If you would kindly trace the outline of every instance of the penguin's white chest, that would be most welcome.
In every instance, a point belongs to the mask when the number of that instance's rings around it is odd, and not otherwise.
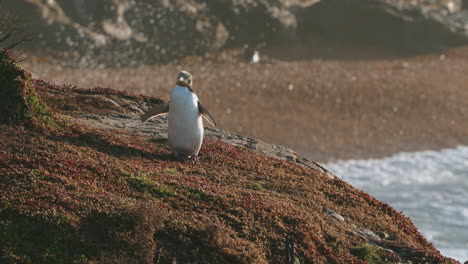
[[[176,85],[170,96],[170,100],[168,118],[168,142],[172,152],[174,152],[185,155],[198,155],[202,144],[204,131],[203,126],[202,117],[199,112],[198,103],[198,98],[195,93],[191,92],[188,88]]]

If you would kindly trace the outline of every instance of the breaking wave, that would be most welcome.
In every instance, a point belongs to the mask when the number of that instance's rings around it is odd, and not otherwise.
[[[327,164],[327,168],[341,178],[358,188],[389,204],[411,218],[422,234],[438,248],[444,255],[462,262],[468,260],[468,147],[462,146],[451,149],[445,149],[438,151],[428,151],[401,153],[383,159],[353,160],[342,161]]]

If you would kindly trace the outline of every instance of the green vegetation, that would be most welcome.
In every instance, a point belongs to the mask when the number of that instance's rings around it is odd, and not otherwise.
[[[158,198],[171,197],[176,196],[176,192],[170,187],[164,186],[144,175],[136,175],[127,172],[123,172],[124,179],[132,189],[136,190],[136,191],[150,194],[154,197]]]
[[[382,258],[379,252],[379,247],[376,246],[368,243],[359,246],[351,249],[351,253],[355,256],[362,260],[364,260],[370,263],[382,262]]]
[[[19,124],[20,123],[30,127],[55,127],[56,123],[51,112],[50,112],[45,104],[39,99],[32,82],[31,75],[19,67],[11,57],[8,52],[4,50],[0,50],[0,123],[7,124],[15,123]]]
[[[167,168],[163,171],[166,173],[171,174],[177,174],[178,172],[176,168]]]
[[[264,181],[254,181],[252,185],[252,189],[258,191],[264,191],[266,188],[267,183]]]

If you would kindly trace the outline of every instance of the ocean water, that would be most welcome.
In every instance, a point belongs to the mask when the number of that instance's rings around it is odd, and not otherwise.
[[[417,226],[421,233],[439,249],[443,255],[453,258],[463,263],[468,260],[468,147],[461,146],[456,148],[437,151],[426,151],[407,153],[400,153],[387,158],[363,160],[348,160],[327,164],[326,167],[342,179],[382,201],[386,202],[412,219],[413,223]]]

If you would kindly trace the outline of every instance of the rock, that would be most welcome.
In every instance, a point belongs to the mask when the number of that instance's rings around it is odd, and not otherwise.
[[[314,162],[301,157],[297,153],[290,149],[279,145],[266,143],[256,139],[244,137],[229,132],[211,128],[205,128],[205,137],[223,141],[235,146],[246,148],[261,153],[265,155],[283,160],[291,161],[319,172],[331,179],[338,178],[333,174],[317,162]],[[158,116],[143,124],[141,122],[138,116],[134,115],[131,119],[127,116],[123,117],[118,115],[102,115],[97,118],[93,115],[83,114],[77,116],[82,121],[96,125],[103,126],[110,128],[124,128],[132,132],[142,134],[148,135],[155,138],[167,138],[167,116]]]
[[[143,34],[149,40],[144,42],[140,47],[141,49],[153,51],[145,55],[150,55],[154,53],[153,61],[166,61],[173,58],[180,58],[189,55],[198,54],[219,49],[224,46],[228,38],[229,34],[224,25],[217,16],[211,13],[206,4],[201,4],[194,0],[188,1],[155,1],[147,0],[145,1],[132,1],[132,5],[126,12],[125,17],[132,29]]]
[[[381,239],[380,237],[370,230],[365,228],[360,228],[362,229],[357,229],[356,231],[358,234],[369,242],[372,243],[380,243]]]
[[[373,1],[378,3],[380,9],[403,20],[413,23],[433,25],[432,29],[439,26],[450,32],[457,34],[464,37],[468,37],[468,11],[461,0],[441,0],[401,1],[379,0],[381,1]]]
[[[340,221],[345,221],[344,217],[343,217],[332,210],[329,209],[324,207],[323,210],[323,212],[327,214],[327,215],[331,217],[339,220]]]
[[[230,39],[233,42],[242,43],[255,39],[258,41],[265,41],[273,37],[288,35],[293,34],[297,25],[296,19],[289,6],[289,1],[273,0],[264,0],[256,1],[242,0],[238,1],[226,0],[210,0],[206,2],[214,13],[217,14],[226,26],[231,34]],[[306,2],[304,1],[291,1],[294,2]]]
[[[387,233],[379,231],[380,232],[376,232],[376,235],[382,239],[386,239],[390,237]]]
[[[198,3],[194,0],[176,1],[153,1],[107,0],[103,1],[81,0],[66,1],[62,0],[42,0],[18,1],[6,1],[7,8],[17,11],[21,17],[26,17],[33,22],[32,32],[37,32],[36,38],[41,39],[33,45],[54,51],[58,49],[64,52],[64,56],[73,58],[79,63],[87,65],[92,64],[106,63],[130,65],[153,62],[162,62],[189,55],[202,53],[223,47],[228,37],[228,32],[218,18],[209,13],[206,5]]]
[[[5,8],[14,12],[21,18],[29,22],[30,32],[34,40],[31,49],[35,50],[46,47],[51,50],[58,49],[65,47],[69,50],[73,50],[79,48],[84,49],[105,46],[108,42],[106,36],[95,31],[90,28],[75,21],[64,11],[69,10],[83,10],[76,7],[78,1],[70,1],[69,8],[63,7],[61,3],[54,0],[43,0],[15,1],[11,0],[4,3]]]
[[[322,35],[328,37],[355,42],[363,42],[367,44],[383,43],[391,47],[410,47],[420,51],[430,48],[439,48],[445,46],[458,44],[466,41],[468,34],[468,11],[461,0],[423,0],[419,1],[391,0],[323,0],[318,4],[302,10],[298,14],[299,31]]]
[[[352,41],[374,41],[378,39],[393,46],[399,44],[404,45],[415,42],[419,45],[428,45],[443,46],[459,40],[453,36],[468,38],[468,10],[461,0],[423,0],[419,1],[391,0],[228,0],[212,0],[202,1],[192,0],[160,1],[142,0],[138,1],[126,0],[6,0],[5,6],[30,22],[31,32],[35,40],[28,48],[32,50],[45,49],[66,59],[73,59],[75,63],[86,65],[112,64],[132,66],[147,63],[158,63],[220,49],[227,46],[250,44],[254,48],[273,41],[296,40],[304,34],[318,34],[329,37],[343,38]]]
[[[86,65],[106,64],[137,65],[144,63],[164,62],[190,55],[201,54],[224,47],[228,40],[239,43],[250,42],[258,43],[273,38],[293,35],[297,26],[295,16],[291,11],[292,7],[304,7],[314,4],[317,0],[297,0],[293,1],[277,0],[247,1],[221,0],[200,2],[195,0],[161,1],[143,0],[139,1],[123,0],[105,0],[101,1],[85,0],[7,0],[6,7],[32,22],[31,32],[37,40],[30,49],[45,49],[56,53],[60,50],[60,55],[67,59],[73,58],[76,63]]]
[[[297,25],[296,18],[292,10],[301,9],[315,4],[319,0],[263,0],[259,1],[241,0],[213,0],[201,2],[194,0],[162,1],[143,0],[139,1],[123,0],[105,0],[99,1],[85,0],[7,0],[6,7],[32,22],[32,31],[39,40],[34,42],[34,49],[40,48],[53,50],[58,49],[66,52],[66,56],[79,57],[82,63],[96,61],[117,63],[128,65],[153,62],[161,62],[219,49],[226,45],[228,38],[235,43],[256,43],[278,38],[294,36]]]

